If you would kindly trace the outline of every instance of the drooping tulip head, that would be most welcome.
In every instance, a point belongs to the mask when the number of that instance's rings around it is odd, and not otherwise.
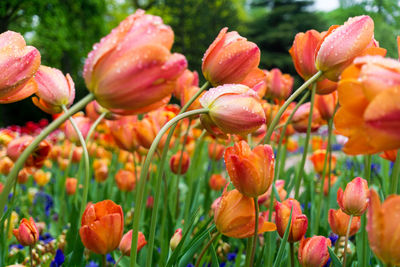
[[[345,213],[349,215],[360,216],[365,212],[368,206],[369,198],[368,200],[369,193],[368,184],[366,180],[360,177],[356,177],[350,182],[346,186],[344,191],[340,187],[337,193],[337,201],[340,207]]]

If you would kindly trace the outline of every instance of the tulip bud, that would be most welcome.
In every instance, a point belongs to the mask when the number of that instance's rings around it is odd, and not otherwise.
[[[150,209],[153,208],[154,202],[154,197],[152,196],[148,196],[146,202],[146,208]]]
[[[16,102],[28,97],[36,92],[37,88],[36,84],[32,78],[40,66],[41,58],[39,51],[35,48],[31,46],[27,46],[24,39],[21,34],[11,31],[7,31],[0,34],[0,54],[2,55],[0,61],[0,104]]]
[[[202,66],[202,71],[205,78],[214,86],[231,83],[240,83],[253,69],[257,68],[260,61],[260,51],[256,44],[249,42],[246,38],[242,37],[235,31],[227,33],[228,28],[223,28],[217,37],[204,54]]]
[[[88,204],[82,216],[81,226],[79,232],[83,245],[88,249],[95,253],[104,255],[116,249],[120,243],[122,237],[124,224],[124,218],[122,208],[110,200],[105,200],[95,204],[89,203]]]
[[[218,134],[218,131],[227,134],[247,134],[255,131],[266,122],[265,114],[257,94],[246,86],[237,84],[225,84],[225,85],[210,89],[200,98],[200,102],[203,107],[209,109],[209,114],[201,114],[200,118],[203,125],[210,133]]]
[[[322,236],[312,236],[314,237],[303,239],[301,240],[298,253],[298,259],[301,266],[306,267],[323,267],[328,261],[330,257],[328,247],[331,247],[331,243],[330,239]]]
[[[215,191],[219,191],[227,184],[227,180],[220,174],[212,174],[209,180],[209,185],[211,189]]]
[[[324,149],[321,149],[314,151],[310,159],[312,161],[314,168],[315,172],[319,173],[317,174],[322,174],[323,172],[324,167],[324,163],[327,151]],[[331,154],[330,153],[330,157],[328,154],[326,165],[325,167],[327,171],[327,166],[329,165],[329,161],[331,161],[331,169],[334,170],[336,166],[336,162],[337,160],[335,155]],[[330,158],[331,156],[331,160]]]
[[[34,78],[38,88],[36,95],[40,98],[34,97],[32,99],[33,103],[42,110],[50,114],[54,114],[59,113],[63,111],[62,106],[69,107],[73,103],[75,96],[75,90],[74,83],[72,79],[68,73],[65,77],[60,70],[41,65]]]
[[[392,162],[395,162],[396,160],[398,151],[396,150],[386,150],[388,151],[384,151],[380,156],[381,157],[384,159],[388,160]]]
[[[254,200],[243,195],[237,190],[227,191],[225,189],[222,196],[219,200],[214,201],[212,208],[214,211],[214,220],[216,227],[220,233],[229,237],[238,238],[246,238],[254,235],[255,219],[254,208]],[[268,231],[275,231],[276,227],[274,223],[265,221],[264,217],[260,216],[259,219],[258,234]]]
[[[287,99],[290,95],[292,91],[294,80],[289,74],[282,74],[282,73],[279,69],[275,68],[269,72],[269,73],[267,77],[267,96],[272,98],[273,99],[283,100]]]
[[[345,213],[340,209],[334,210],[335,209],[331,209],[329,210],[328,221],[330,226],[332,230],[332,232],[340,236],[346,236],[347,230],[349,224],[350,216]],[[360,217],[353,217],[350,228],[349,236],[352,236],[356,234],[360,228],[361,224],[360,221]]]
[[[208,148],[208,152],[209,158],[213,160],[218,161],[222,158],[224,154],[225,146],[221,144],[219,144],[215,142],[211,143],[209,143]]]
[[[338,102],[337,91],[324,95],[316,95],[315,98],[315,106],[318,110],[322,118],[323,119],[327,121],[331,119],[333,116],[336,106]]]
[[[122,254],[128,256],[130,256],[131,252],[132,234],[132,230],[130,230],[123,236],[119,245],[119,248]],[[147,241],[145,239],[145,237],[142,232],[138,232],[137,252],[139,252],[147,243]]]
[[[363,51],[374,43],[374,21],[368,16],[364,15],[350,18],[343,25],[339,26],[336,25],[331,27],[328,32],[320,42],[316,50],[316,60],[315,64],[317,69],[324,72],[323,73],[325,77],[333,81],[337,81],[343,70],[353,62],[354,58],[361,55]]]
[[[350,182],[346,185],[344,192],[340,187],[337,193],[337,201],[341,209],[348,215],[361,216],[367,210],[369,200],[368,199],[369,193],[368,184],[366,180],[359,177],[356,177]]]
[[[248,144],[245,141],[241,141],[233,146],[226,149],[224,157],[227,170],[234,186],[243,194],[249,197],[257,197],[266,192],[271,185],[274,175],[274,155],[272,147],[269,145],[258,145],[252,151]]]
[[[65,185],[66,189],[67,196],[68,195],[74,195],[76,192],[77,184],[78,180],[75,178],[67,178],[66,181]]]
[[[128,192],[133,190],[135,188],[136,182],[136,178],[135,173],[127,170],[120,169],[115,175],[115,180],[119,189],[124,192]]]
[[[281,203],[277,201],[275,207],[276,216],[275,221],[277,226],[277,230],[280,236],[283,238],[286,228],[289,222],[290,214],[293,207],[292,216],[290,230],[288,240],[288,242],[296,242],[300,240],[305,234],[307,230],[308,224],[308,220],[306,215],[302,214],[300,204],[296,199],[289,198]]]
[[[175,232],[171,239],[170,240],[170,247],[172,251],[174,251],[176,247],[177,247],[180,242],[182,238],[182,228],[178,228]]]
[[[14,235],[20,244],[24,246],[33,246],[39,239],[39,233],[37,229],[36,225],[31,216],[29,220],[29,221],[25,218],[24,217],[21,221],[18,229],[14,229],[13,232]]]
[[[303,104],[299,107],[295,113],[292,118],[292,124],[294,128],[297,132],[303,133],[307,132],[310,110],[311,110],[311,106],[310,102]],[[321,125],[321,116],[318,110],[319,109],[313,108],[313,112],[311,126],[311,132],[316,132]]]
[[[178,174],[185,174],[189,168],[190,160],[189,154],[185,151],[179,151],[171,157],[170,162],[170,168],[173,173]]]

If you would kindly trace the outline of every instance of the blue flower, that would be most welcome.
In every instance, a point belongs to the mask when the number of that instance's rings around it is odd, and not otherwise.
[[[112,254],[107,254],[106,257],[107,262],[111,262],[109,263],[115,264],[116,263],[112,256],[110,255]]]
[[[335,245],[336,241],[337,241],[339,236],[334,233],[332,233],[329,235],[329,239],[330,239],[333,246]]]
[[[186,267],[195,267],[193,264],[189,263]]]
[[[230,261],[234,261],[236,259],[237,253],[228,253],[227,256],[227,260]]]
[[[335,151],[340,151],[342,149],[343,145],[339,144],[333,144],[332,146],[332,150]]]
[[[329,267],[331,262],[331,258],[329,258],[327,262],[324,266],[325,267]]]
[[[21,249],[25,248],[21,245],[19,244],[13,244],[9,246],[9,250],[11,250],[15,248],[16,249]]]
[[[226,265],[226,263],[224,261],[222,264],[221,262],[219,266],[221,267],[225,267]]]
[[[45,204],[45,212],[46,216],[49,216],[50,214],[50,210],[53,206],[54,203],[52,197],[48,194],[42,191],[38,191],[40,192],[36,193],[33,203],[33,204],[37,204],[38,201],[43,201],[41,202]]]
[[[50,233],[46,233],[44,234],[39,236],[39,240],[43,241],[46,244],[50,243],[50,242],[55,239],[52,237]]]
[[[56,252],[56,254],[54,260],[51,262],[50,267],[57,267],[61,266],[64,262],[65,261],[65,257],[62,251],[63,250],[58,249]]]
[[[84,267],[99,267],[99,265],[93,261],[90,261],[89,264],[88,264]]]

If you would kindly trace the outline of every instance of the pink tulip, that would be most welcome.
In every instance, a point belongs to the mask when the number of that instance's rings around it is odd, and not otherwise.
[[[368,201],[369,193],[368,184],[366,180],[359,177],[355,177],[352,181],[348,183],[344,191],[340,187],[337,193],[337,201],[340,207],[345,213],[349,215],[360,216],[365,212],[368,206]]]
[[[294,81],[293,77],[288,74],[282,74],[282,73],[279,69],[275,68],[269,72],[267,79],[267,95],[272,98],[274,99],[278,99],[283,100],[287,99],[290,95],[291,94]]]

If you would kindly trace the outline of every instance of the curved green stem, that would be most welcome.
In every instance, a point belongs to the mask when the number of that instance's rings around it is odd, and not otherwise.
[[[318,72],[308,80],[301,86],[289,97],[278,111],[277,114],[271,123],[266,134],[264,139],[264,143],[269,143],[271,136],[283,113],[290,104],[292,102],[306,89],[312,84],[322,75],[322,71],[318,71]]]
[[[152,266],[152,261],[153,251],[155,236],[156,225],[158,213],[158,209],[160,201],[161,195],[162,180],[163,172],[166,160],[170,142],[177,124],[174,124],[171,128],[169,132],[161,154],[160,163],[158,167],[158,173],[156,179],[156,188],[151,218],[149,238],[148,245],[148,249],[146,261],[146,266],[148,267]],[[200,95],[203,92],[210,86],[209,82],[206,82],[196,93],[182,108],[178,115],[186,111],[189,107]]]
[[[91,136],[93,133],[97,126],[107,114],[107,112],[104,112],[100,114],[100,115],[94,122],[91,126],[89,130],[85,141],[86,141],[87,144],[91,137]]]
[[[346,234],[345,241],[343,256],[343,260],[342,267],[345,267],[346,266],[346,262],[347,248],[349,236],[351,225],[353,217],[353,215],[351,215],[349,221]]]
[[[40,143],[43,140],[52,132],[56,129],[65,121],[71,116],[86,106],[86,104],[93,100],[94,96],[91,94],[89,94],[73,106],[70,108],[68,112],[63,114],[45,128],[32,142],[22,153],[18,159],[15,163],[13,168],[8,176],[6,181],[2,192],[0,195],[0,211],[3,211],[7,201],[7,197],[11,190],[13,185],[17,178],[19,172],[28,157],[35,149]]]
[[[396,160],[393,167],[391,178],[391,194],[397,194],[398,188],[398,184],[400,173],[400,148],[397,153]]]
[[[316,88],[316,84],[314,84],[312,89],[310,107],[308,122],[307,131],[305,141],[303,154],[295,180],[295,199],[299,198],[298,197],[301,183],[302,174],[304,170],[305,163],[306,161],[309,143],[311,130],[312,121],[313,117],[314,103]]]
[[[169,128],[180,120],[194,115],[197,115],[210,112],[208,109],[196,109],[198,110],[189,111],[176,116],[164,125],[155,138],[149,150],[143,165],[140,176],[138,188],[136,192],[135,203],[135,210],[133,218],[133,222],[132,231],[133,229],[132,238],[131,249],[130,266],[134,267],[136,263],[137,251],[136,253],[137,247],[138,230],[141,212],[141,208],[144,201],[145,182],[148,172],[151,160],[161,139],[164,134]]]
[[[259,214],[258,197],[255,197],[254,199],[253,197],[255,209],[255,223],[254,234],[252,238],[250,253],[249,255],[246,255],[247,259],[246,258],[247,265],[245,266],[249,267],[253,266],[254,258],[257,245],[258,233],[258,225],[259,219],[258,221]]]
[[[120,262],[124,255],[122,253],[121,255],[117,260],[114,265],[114,267],[117,267],[119,262]]]
[[[203,248],[196,262],[195,267],[199,267],[202,259],[206,252],[213,242],[219,235],[220,237],[220,233],[215,233],[213,236]]]

